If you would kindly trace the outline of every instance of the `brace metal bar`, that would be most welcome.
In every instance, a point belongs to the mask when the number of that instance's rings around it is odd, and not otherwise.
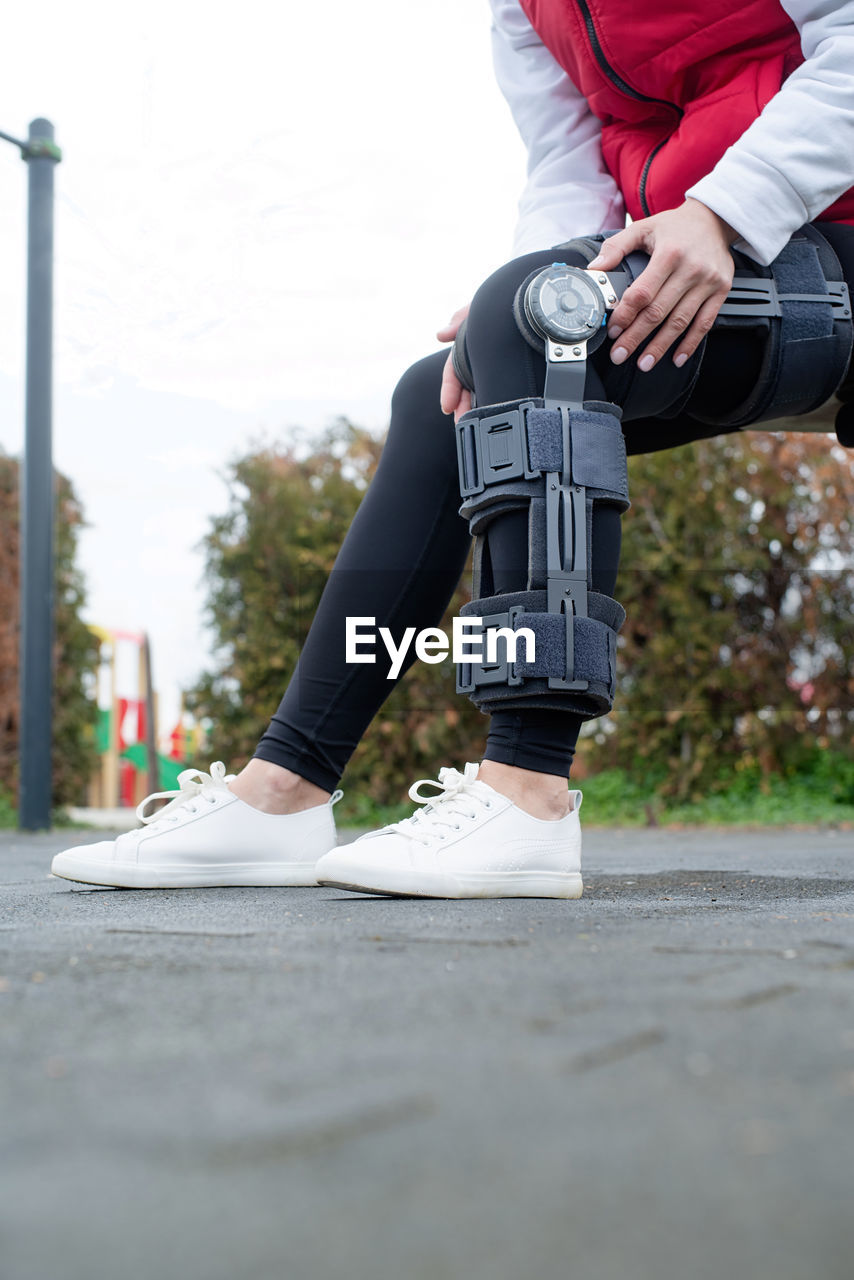
[[[587,370],[587,342],[579,343],[556,344],[546,339],[547,354],[544,390],[544,401],[546,409],[560,409],[563,405],[579,409],[583,408],[584,394]]]
[[[773,279],[758,279],[735,277],[729,294],[717,313],[723,316],[738,316],[746,318],[778,317],[782,315],[781,302],[805,302],[830,305],[834,319],[851,319],[851,306],[848,287],[844,281],[827,282],[827,294],[778,293],[776,283]]]
[[[571,483],[571,447],[570,410],[562,404],[563,467],[560,473],[555,472],[546,474],[546,491],[547,609],[549,614],[564,615],[566,640],[566,675],[548,677],[549,688],[586,691],[589,681],[574,679],[574,616],[587,616],[587,581],[588,575],[587,550],[586,488]]]

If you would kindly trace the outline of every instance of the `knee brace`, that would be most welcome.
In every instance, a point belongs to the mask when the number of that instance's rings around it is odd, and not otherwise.
[[[693,397],[708,339],[702,342],[692,358],[678,371],[670,360],[661,359],[649,373],[641,374],[634,358],[617,367],[605,358],[594,361],[609,400],[621,407],[624,421],[655,416],[662,419],[675,419],[691,399],[690,418],[725,432],[784,417],[807,414],[830,400],[840,387],[850,366],[854,329],[848,288],[836,252],[812,223],[796,232],[775,260],[767,267],[733,250],[736,272],[730,293],[719,311],[712,331],[731,330],[759,336],[763,343],[762,369],[753,390],[740,405],[723,413]],[[601,290],[609,310],[649,262],[648,254],[638,251],[627,254],[616,272],[587,272]],[[513,310],[526,342],[543,355],[546,342],[528,313],[523,297],[536,272],[525,281],[517,294]],[[589,263],[606,237],[601,234],[568,241],[552,250],[558,259],[564,250]],[[463,385],[473,391],[473,381],[466,349],[466,324],[461,327],[453,351],[454,366]],[[590,356],[605,343],[604,317],[600,338],[586,345]],[[849,444],[851,433],[847,420],[841,443]]]
[[[517,297],[516,320],[526,337],[528,329],[542,341],[547,362],[543,397],[473,410],[459,419],[457,432],[462,508],[475,539],[473,598],[461,611],[461,618],[472,618],[471,633],[483,653],[458,665],[457,687],[485,711],[543,706],[565,708],[588,718],[602,714],[612,706],[615,685],[616,635],[626,615],[613,598],[592,590],[590,555],[593,504],[603,500],[623,511],[629,506],[626,454],[617,406],[584,398],[587,350],[604,341],[604,316],[607,296],[577,269],[555,263],[524,283]],[[526,590],[495,595],[485,535],[491,520],[519,508],[528,510],[528,558]]]
[[[826,403],[842,384],[852,354],[852,314],[848,288],[837,257],[830,244],[811,223],[801,228],[768,267],[735,252],[736,272],[733,288],[715,320],[714,330],[754,331],[764,339],[763,363],[755,387],[741,404],[722,415],[692,399],[690,415],[699,422],[732,430],[780,418],[806,414]]]
[[[590,587],[590,551],[593,502],[608,501],[623,511],[629,506],[626,454],[617,408],[594,400],[570,406],[544,398],[489,408],[488,414],[476,410],[460,418],[456,428],[463,500],[460,510],[475,538],[472,601],[461,609],[461,617],[480,619],[470,626],[473,649],[480,648],[483,656],[457,665],[457,689],[468,694],[481,710],[560,707],[590,718],[609,711],[615,694],[616,636],[626,616],[620,604]],[[528,571],[525,591],[494,595],[484,535],[492,519],[521,507],[528,511]]]
[[[591,589],[589,549],[593,502],[609,502],[623,512],[629,504],[625,445],[621,417],[675,417],[686,406],[697,381],[706,343],[679,371],[670,360],[661,360],[650,373],[640,374],[634,359],[621,366],[596,362],[611,403],[584,399],[587,360],[606,340],[607,313],[649,260],[645,254],[632,253],[616,272],[592,272],[558,262],[527,277],[515,296],[514,315],[524,339],[546,356],[544,397],[474,408],[456,424],[462,507],[475,540],[472,600],[460,615],[480,620],[470,631],[486,652],[458,665],[457,684],[483,711],[536,707],[565,708],[590,719],[609,711],[614,697],[616,638],[625,616],[618,602]],[[738,275],[717,323],[727,327],[758,328],[767,335],[762,380],[748,400],[717,422],[691,404],[691,416],[726,430],[788,414],[805,413],[825,402],[841,383],[851,355],[852,329],[849,295],[834,253],[812,226],[804,227],[768,269],[736,254]],[[526,591],[494,595],[484,535],[492,519],[521,507],[528,511],[528,571]],[[473,390],[463,327],[454,348],[454,363],[462,382]],[[592,261],[604,236],[596,236],[558,246]]]

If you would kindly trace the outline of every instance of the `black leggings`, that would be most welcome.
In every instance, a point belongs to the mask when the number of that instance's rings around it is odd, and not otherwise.
[[[451,419],[439,410],[439,390],[447,349],[416,362],[403,376],[393,395],[388,436],[374,479],[357,512],[334,565],[288,688],[254,756],[290,769],[326,790],[333,790],[368,725],[393,688],[381,646],[374,664],[348,664],[345,659],[345,618],[374,617],[376,627],[387,626],[397,644],[408,626],[418,630],[439,625],[462,573],[470,542],[466,521],[461,520],[455,439]],[[546,364],[520,336],[509,306],[518,285],[530,272],[553,261],[552,249],[510,262],[486,281],[475,297],[469,319],[468,344],[479,404],[495,403],[541,394]],[[526,710],[492,713],[484,758],[541,772],[568,776],[583,717],[566,711]],[[722,410],[743,400],[758,376],[760,350],[737,333],[712,332],[695,396],[714,397]],[[524,590],[527,572],[527,516],[520,511],[493,521],[488,536],[496,592]],[[613,596],[620,550],[620,516],[613,507],[595,506],[590,553],[593,589]],[[670,423],[648,418],[626,428],[629,453],[673,445],[705,433],[682,418]],[[841,259],[845,279],[854,284],[854,227],[823,223],[821,228]],[[588,397],[605,398],[593,367],[588,373]],[[412,645],[400,675],[415,661]]]

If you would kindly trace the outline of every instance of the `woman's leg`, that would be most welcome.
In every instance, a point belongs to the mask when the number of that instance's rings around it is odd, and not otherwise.
[[[467,347],[479,404],[486,405],[542,396],[546,362],[521,335],[513,313],[515,293],[526,278],[555,260],[554,249],[521,257],[499,269],[481,287],[472,304],[468,322]],[[635,421],[624,411],[623,421],[629,453],[673,445],[715,432],[690,420],[694,402],[718,416],[742,403],[756,384],[763,364],[764,342],[762,335],[722,329],[710,333],[701,372],[690,401],[676,420],[649,418]],[[485,766],[494,763],[547,775],[567,777],[583,717],[564,710],[494,711],[485,754]],[[524,510],[495,517],[486,531],[487,552],[495,594],[525,591],[527,580],[528,517]],[[620,552],[621,514],[616,507],[597,502],[593,506],[590,557],[592,590],[613,596]],[[837,252],[845,279],[854,284],[854,227],[825,223],[818,226]],[[586,398],[609,401],[602,381],[608,366],[610,343],[596,351],[587,370]],[[559,257],[572,265],[585,266],[580,254],[575,261],[563,251]],[[850,398],[854,398],[854,370],[849,371]],[[527,780],[519,776],[517,786],[524,789]]]
[[[439,409],[439,389],[447,352],[438,352],[409,368],[394,391],[389,433],[377,471],[341,547],[286,693],[246,770],[231,786],[247,802],[270,812],[286,812],[322,803],[337,784],[346,764],[374,716],[393,688],[384,663],[358,665],[345,663],[345,618],[372,617],[398,639],[407,627],[419,629],[438,625],[459,581],[470,543],[467,525],[457,514],[460,503],[455,437],[452,420]],[[415,660],[411,650],[403,671]]]
[[[328,797],[371,720],[393,688],[382,665],[345,664],[344,619],[348,616],[371,616],[398,636],[408,626],[421,628],[438,624],[459,580],[470,543],[466,523],[457,515],[460,499],[454,430],[439,408],[438,393],[446,353],[441,351],[410,368],[393,395],[390,431],[377,472],[342,546],[287,691],[251,761],[231,788],[249,803],[272,812],[288,812],[320,804]],[[566,810],[566,782],[582,718],[562,712],[497,712],[491,719],[482,775],[511,798],[541,817],[560,817]],[[480,290],[473,309],[494,317],[496,322],[478,326],[477,365],[481,403],[540,393],[545,362],[521,339],[511,315],[518,263],[498,271]],[[513,517],[497,522],[489,537],[498,592],[524,588],[527,529]],[[594,514],[594,589],[612,593],[619,553],[619,515],[603,507]],[[552,260],[547,253],[531,256],[535,264]]]
[[[566,784],[584,716],[567,711],[539,708],[527,710],[500,710],[493,712],[480,776],[513,799],[530,797],[532,785],[540,792],[539,816],[559,817],[566,809]],[[522,337],[513,314],[513,300],[520,283],[532,272],[554,261],[554,250],[527,255],[503,266],[484,283],[473,301],[468,324],[467,348],[480,404],[493,404],[542,395],[546,362]],[[524,510],[498,516],[488,527],[486,538],[495,594],[524,591],[527,583],[528,517]],[[613,596],[620,553],[621,523],[618,509],[598,502],[593,508],[591,542],[591,587],[598,592]],[[588,371],[588,398],[607,399],[594,369]],[[577,265],[585,265],[580,255]]]
[[[343,628],[346,616],[370,616],[398,637],[407,627],[435,626],[440,621],[462,572],[469,545],[467,525],[458,515],[460,500],[455,438],[452,424],[439,408],[438,393],[447,352],[439,352],[411,367],[394,392],[389,434],[378,469],[342,546],[287,691],[249,765],[231,786],[242,799],[269,812],[289,812],[318,805],[327,799],[364,732],[393,687],[382,665],[346,664]],[[566,782],[582,718],[562,712],[499,712],[492,716],[482,777],[539,817],[561,817],[567,806]],[[507,312],[497,324],[479,327],[478,372],[481,403],[495,400],[541,391],[545,363],[521,338],[504,297],[517,264],[511,264],[479,290],[476,306],[490,314]],[[524,589],[523,561],[528,533],[511,518],[498,523],[490,542],[498,590]],[[594,515],[594,588],[611,594],[619,555],[619,516],[603,508]]]

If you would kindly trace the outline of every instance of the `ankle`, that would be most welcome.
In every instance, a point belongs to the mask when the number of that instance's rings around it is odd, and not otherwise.
[[[331,793],[310,782],[295,772],[269,762],[253,758],[229,785],[230,790],[251,807],[270,814],[287,814],[299,812],[322,805],[330,799]]]
[[[571,811],[567,781],[560,776],[538,772],[485,759],[479,767],[478,779],[509,799],[520,809],[542,820],[560,820]]]

